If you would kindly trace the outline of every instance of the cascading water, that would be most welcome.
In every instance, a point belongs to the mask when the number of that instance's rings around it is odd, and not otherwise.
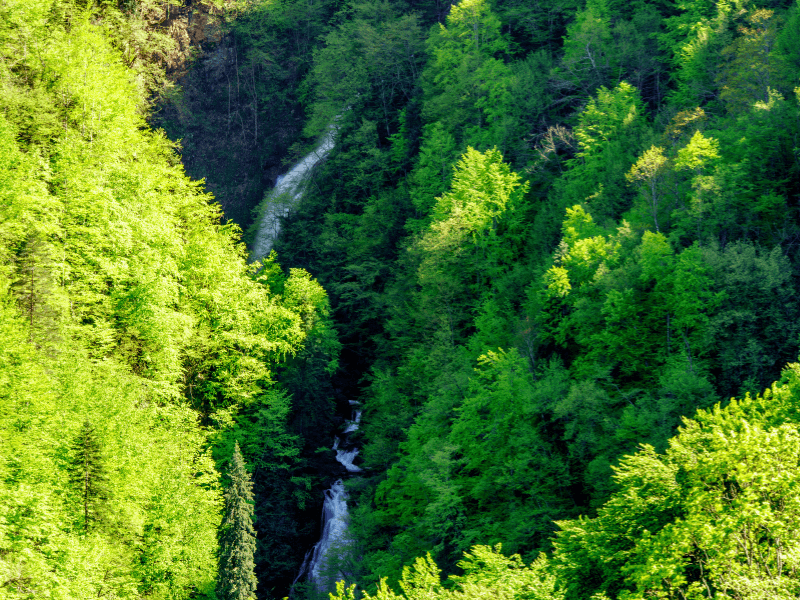
[[[331,573],[332,567],[328,567],[328,560],[334,556],[339,559],[336,567],[341,568],[349,554],[352,541],[348,533],[347,493],[342,479],[338,479],[325,493],[322,518],[322,533],[319,541],[306,555],[300,571],[292,586],[305,578],[319,592],[329,591],[335,582],[344,577],[344,572]],[[296,164],[285,174],[278,177],[274,188],[265,197],[261,216],[251,250],[250,259],[254,261],[267,256],[280,232],[281,218],[287,216],[301,197],[312,169],[323,160],[334,147],[335,126],[331,126],[328,132],[315,149]],[[360,468],[352,463],[359,451],[347,443],[349,435],[358,429],[361,413],[357,401],[350,401],[353,416],[342,433],[342,439],[336,436],[333,447],[337,460],[350,473],[360,472]]]
[[[295,165],[285,174],[278,177],[274,188],[267,195],[264,200],[263,211],[253,243],[250,255],[253,261],[260,259],[268,255],[280,231],[280,219],[287,216],[302,194],[309,172],[334,148],[334,130],[332,127],[316,148]]]
[[[327,562],[332,556],[339,559],[339,567],[343,564],[348,555],[352,540],[349,536],[348,525],[347,493],[342,479],[338,479],[325,493],[322,517],[322,533],[319,541],[307,554],[300,571],[294,583],[306,578],[321,593],[331,590],[335,582],[343,578],[345,574],[341,572],[331,573]],[[352,463],[358,453],[357,448],[347,446],[347,439],[351,433],[358,429],[362,411],[358,408],[359,403],[351,400],[352,417],[343,432],[342,439],[336,437],[332,448],[336,451],[336,459],[351,474],[362,470]]]

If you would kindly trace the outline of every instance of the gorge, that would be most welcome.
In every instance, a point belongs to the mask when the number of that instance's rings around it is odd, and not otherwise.
[[[800,597],[800,365],[800,4],[795,0],[688,1],[518,0],[7,0],[0,3],[0,596],[13,599],[248,600],[470,600],[790,599]]]

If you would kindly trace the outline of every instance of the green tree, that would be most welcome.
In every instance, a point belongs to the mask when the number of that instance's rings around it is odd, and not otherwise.
[[[422,288],[420,299],[423,307],[435,312],[433,318],[446,329],[449,337],[458,336],[468,310],[476,308],[482,294],[493,279],[511,267],[523,244],[520,223],[526,185],[520,182],[520,177],[505,164],[499,151],[494,149],[482,153],[469,147],[455,168],[450,190],[437,199],[430,227],[424,233],[418,245],[421,261],[418,271],[418,280]]]
[[[95,429],[90,421],[86,420],[83,425],[79,434],[71,445],[71,458],[69,468],[70,481],[79,498],[83,518],[82,521],[84,533],[88,533],[93,526],[102,522],[106,516],[106,509],[110,496],[108,485],[108,479],[100,444]]]
[[[401,593],[397,594],[387,583],[385,577],[380,583],[376,594],[363,593],[364,600],[487,600],[491,598],[509,600],[521,598],[527,600],[563,600],[563,592],[558,586],[546,557],[542,554],[529,564],[525,564],[519,554],[505,556],[502,552],[502,545],[493,546],[477,545],[463,553],[464,558],[457,564],[464,574],[460,576],[451,575],[444,585],[441,581],[441,570],[429,554],[416,558],[413,565],[404,567],[402,577],[398,583]],[[347,587],[343,580],[337,583],[336,595],[330,594],[331,600],[355,600],[355,585]]]
[[[413,221],[416,227],[420,223],[427,224],[429,216],[438,196],[445,192],[452,176],[453,166],[457,159],[457,148],[455,140],[451,134],[447,132],[441,122],[437,121],[424,127],[421,145],[417,157],[417,162],[410,177],[410,196],[416,210],[416,216],[420,221]]]
[[[607,84],[620,67],[616,64],[615,47],[612,41],[610,11],[608,0],[588,0],[585,10],[579,11],[574,22],[568,26],[564,46],[563,68],[574,82],[582,87],[585,95],[593,93],[600,85]]]
[[[578,142],[579,150],[574,158],[568,161],[570,170],[556,185],[555,191],[563,208],[579,203],[586,203],[594,218],[601,224],[617,219],[629,207],[631,198],[623,183],[625,174],[635,162],[635,156],[647,132],[647,127],[644,117],[644,106],[637,89],[623,81],[613,89],[601,87],[578,116],[578,125],[572,130]]]
[[[710,363],[716,376],[716,383],[722,397],[737,395],[765,388],[782,367],[797,356],[798,305],[793,300],[795,292],[790,284],[792,269],[791,263],[778,245],[771,250],[741,240],[727,244],[722,250],[712,246],[704,250],[704,259],[714,280],[714,287],[724,293],[717,309],[712,311],[706,336],[711,340]]]
[[[721,84],[720,99],[724,102],[731,113],[738,113],[749,110],[757,100],[766,104],[770,99],[770,88],[775,88],[777,81],[777,67],[773,51],[778,33],[779,19],[775,17],[774,10],[755,9],[746,18],[747,25],[739,26],[740,36],[730,45],[722,49],[722,56],[726,63],[716,81]]]
[[[686,238],[701,240],[707,237],[705,226],[711,214],[715,193],[718,189],[718,179],[712,174],[715,166],[720,160],[719,141],[712,137],[706,137],[698,129],[686,146],[678,150],[674,166],[676,171],[686,171],[691,178],[691,191],[687,196],[682,206],[678,207],[675,217],[676,229],[672,234],[673,238],[679,239],[682,233]]]
[[[550,373],[539,373],[541,379],[535,383],[526,363],[516,350],[504,351],[488,351],[479,357],[463,403],[459,406],[449,434],[449,441],[458,448],[458,469],[455,479],[467,510],[464,536],[469,544],[481,541],[496,543],[501,540],[510,551],[546,547],[546,540],[552,533],[552,518],[569,513],[570,503],[567,491],[570,479],[566,457],[560,455],[547,440],[547,392],[566,392],[563,382],[559,391],[558,383]],[[531,487],[532,481],[540,482]]]
[[[661,183],[667,159],[664,155],[664,148],[658,147],[654,145],[642,155],[626,174],[626,178],[629,182],[639,184],[640,188],[646,197],[650,208],[656,231],[660,231],[658,219],[660,202],[663,195],[661,188]]]
[[[256,542],[252,519],[253,511],[252,483],[237,442],[235,445],[228,472],[231,482],[225,494],[225,506],[223,520],[220,531],[220,545],[219,576],[217,592],[225,600],[250,600],[254,597],[257,581],[254,572],[254,557]]]
[[[567,34],[564,38],[564,54],[559,67],[555,74],[560,87],[577,91],[584,96],[592,95],[600,85],[614,86],[624,79],[638,88],[646,100],[657,106],[663,98],[666,75],[662,55],[654,38],[661,28],[662,19],[655,5],[635,2],[627,6],[624,13],[615,3],[604,0],[589,0],[584,9],[577,12],[575,19],[567,28]]]
[[[353,17],[344,21],[325,37],[325,47],[315,53],[315,63],[312,75],[315,86],[316,101],[313,107],[313,115],[307,127],[307,132],[317,134],[326,130],[334,120],[351,119],[357,114],[356,122],[365,119],[376,122],[381,133],[388,136],[398,124],[400,107],[409,102],[415,95],[415,87],[424,56],[423,40],[424,36],[417,14],[400,15],[393,4],[384,0],[353,2],[348,11]]]
[[[660,455],[649,445],[622,459],[614,474],[617,489],[594,518],[560,522],[553,560],[559,582],[566,588],[567,598],[587,598],[597,593],[633,600],[651,597],[674,598],[789,598],[796,594],[799,586],[795,555],[796,541],[789,531],[797,527],[800,511],[794,492],[798,474],[786,464],[798,453],[797,413],[798,365],[788,366],[781,381],[760,395],[731,401],[728,406],[698,411],[669,442],[669,447]]]
[[[484,148],[494,145],[504,149],[507,141],[508,125],[505,121],[510,114],[512,71],[503,60],[503,55],[509,52],[509,40],[502,34],[500,21],[487,0],[464,0],[451,8],[446,25],[435,27],[427,42],[430,60],[422,77],[425,95],[423,117],[429,122],[442,121],[446,129],[463,143]]]
[[[776,40],[773,54],[778,74],[778,85],[785,94],[790,95],[793,89],[798,83],[798,72],[800,72],[800,47],[794,42],[800,34],[800,6],[796,2],[789,10],[786,16],[786,23],[781,29]]]
[[[672,103],[682,109],[690,109],[699,105],[706,106],[713,111],[719,108],[718,102],[719,88],[717,78],[721,70],[720,57],[722,50],[731,37],[727,30],[730,14],[734,9],[731,4],[714,2],[709,0],[697,1],[678,0],[675,5],[679,12],[666,18],[667,32],[658,36],[665,50],[669,53],[674,66],[673,77],[677,83],[676,88],[671,95]]]

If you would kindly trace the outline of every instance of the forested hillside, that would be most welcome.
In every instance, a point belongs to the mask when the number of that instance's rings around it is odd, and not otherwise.
[[[243,535],[261,599],[286,597],[318,532],[322,491],[340,475],[329,449],[349,400],[362,402],[360,475],[349,480],[351,545],[329,569],[347,574],[337,598],[477,599],[794,598],[800,593],[800,380],[800,59],[800,3],[796,0],[540,0],[185,0],[5,0],[0,5],[0,584],[3,597],[248,598],[251,591],[231,584],[231,540]],[[251,243],[275,178],[332,131],[335,147],[315,168],[268,258],[250,264],[242,237]],[[327,597],[310,586],[298,585],[293,597]]]
[[[289,387],[303,378],[309,364],[335,370],[338,349],[324,290],[301,268],[283,274],[276,263],[249,265],[235,225],[223,222],[219,206],[184,174],[174,143],[146,126],[148,93],[161,86],[157,61],[136,59],[159,48],[157,31],[147,38],[146,6],[21,0],[0,5],[0,370],[0,588],[2,597],[106,598],[165,598],[214,597],[218,578],[217,550],[225,481],[219,478],[237,440],[247,454],[259,498],[257,511],[272,515],[259,530],[271,539],[261,550],[274,566],[303,559],[297,540],[312,542],[316,511],[303,512],[322,492],[322,483],[309,469],[299,422],[313,420],[294,409]],[[319,403],[312,417],[318,424],[333,420],[333,408]]]
[[[345,569],[368,591],[384,576],[395,586],[403,567],[428,552],[445,573],[459,573],[463,554],[476,544],[498,545],[530,562],[541,552],[557,552],[546,570],[569,598],[609,597],[779,597],[791,593],[767,577],[796,577],[782,542],[798,534],[786,514],[773,515],[784,534],[759,522],[757,540],[721,539],[734,526],[713,511],[782,511],[787,497],[763,489],[745,500],[723,486],[745,489],[723,448],[698,439],[691,425],[675,439],[680,420],[731,398],[761,393],[798,357],[798,204],[800,189],[800,11],[795,2],[518,3],[465,0],[454,6],[392,2],[355,2],[338,9],[309,70],[306,135],[319,135],[335,122],[336,146],[286,226],[276,249],[285,264],[302,265],[318,277],[330,295],[343,341],[343,366],[362,378],[364,464],[368,476],[350,482],[359,559]],[[741,464],[759,460],[783,429],[755,410],[753,417],[701,426],[726,437],[738,428],[764,428],[735,446]],[[751,542],[766,562],[760,572],[739,573],[732,564],[753,565]],[[633,498],[652,494],[667,506],[637,508]],[[686,471],[699,454],[710,458],[702,473]],[[762,464],[753,470],[763,478],[772,468]]]

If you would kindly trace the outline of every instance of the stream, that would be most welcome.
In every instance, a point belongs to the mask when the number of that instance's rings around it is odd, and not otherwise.
[[[285,174],[277,177],[275,186],[265,197],[262,205],[263,210],[252,246],[250,256],[251,262],[260,259],[268,255],[280,232],[281,218],[288,216],[292,209],[300,198],[308,181],[308,176],[312,169],[327,156],[334,146],[334,136],[335,130],[331,128],[315,149],[304,157]]]
[[[322,532],[319,542],[307,553],[300,571],[292,586],[304,579],[310,583],[321,593],[333,590],[336,581],[343,579],[345,575],[340,569],[347,561],[352,543],[348,530],[349,515],[347,505],[347,494],[343,480],[338,478],[325,493],[322,515]],[[336,460],[350,473],[356,473],[362,470],[352,463],[358,453],[358,449],[347,444],[350,434],[358,429],[362,413],[359,402],[350,400],[352,416],[342,434],[342,438],[335,437],[333,448],[336,452]],[[332,572],[333,566],[329,568],[328,561],[332,557],[338,559],[337,572]]]
[[[352,541],[348,531],[349,517],[347,503],[348,497],[343,479],[339,478],[324,494],[321,535],[316,545],[306,553],[302,566],[292,585],[305,581],[311,584],[320,594],[333,590],[336,581],[344,578],[345,574],[341,570],[349,558]],[[262,213],[250,253],[250,260],[255,261],[268,255],[280,232],[281,218],[287,216],[301,198],[312,169],[324,159],[333,148],[335,131],[332,127],[316,148],[295,165],[285,174],[278,177],[274,188],[265,196]],[[340,437],[335,437],[332,449],[336,451],[336,459],[344,468],[349,475],[362,471],[353,462],[360,450],[349,443],[350,434],[358,430],[362,412],[358,401],[350,400],[351,415]],[[328,564],[331,558],[338,559],[332,566]]]

